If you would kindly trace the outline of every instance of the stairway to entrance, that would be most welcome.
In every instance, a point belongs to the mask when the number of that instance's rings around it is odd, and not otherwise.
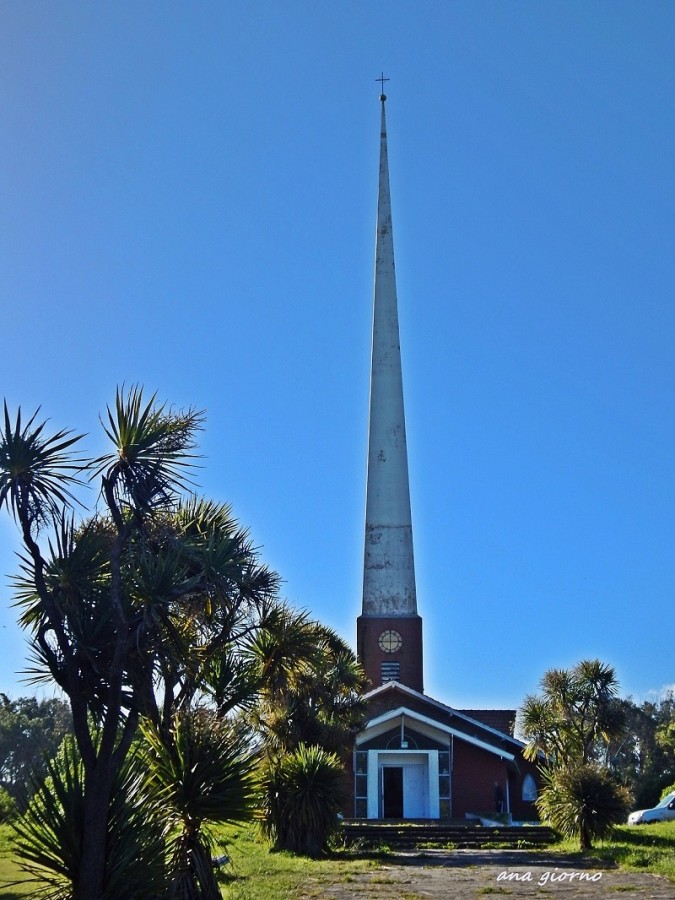
[[[556,842],[558,835],[548,826],[485,826],[464,820],[454,820],[443,822],[424,820],[378,821],[358,819],[345,819],[342,824],[342,833],[346,845],[358,845],[367,848],[389,847],[393,849],[417,849],[484,848],[494,847],[514,849],[532,847],[544,847]]]

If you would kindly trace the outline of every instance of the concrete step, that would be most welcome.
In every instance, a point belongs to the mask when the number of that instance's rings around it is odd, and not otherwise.
[[[397,822],[349,819],[343,821],[342,828],[345,844],[358,844],[369,847],[386,846],[399,849],[413,849],[454,847],[463,848],[473,848],[497,845],[501,847],[544,846],[554,843],[557,839],[555,832],[546,826],[485,826],[464,820],[445,822],[413,821]]]

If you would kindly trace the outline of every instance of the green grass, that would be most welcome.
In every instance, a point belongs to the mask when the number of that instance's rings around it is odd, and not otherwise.
[[[221,845],[216,854],[227,853],[232,863],[220,869],[220,882],[226,900],[292,900],[299,897],[324,898],[328,886],[338,883],[347,885],[365,873],[375,871],[386,859],[386,854],[366,855],[347,851],[339,851],[329,858],[315,861],[285,853],[270,853],[267,844],[259,838],[256,826],[224,828],[220,833]],[[614,862],[625,869],[664,875],[675,881],[675,822],[631,827],[621,826],[611,841],[599,842],[585,857],[586,861],[594,859]],[[0,896],[5,900],[16,900],[32,896],[31,886],[9,887],[10,883],[21,878],[21,871],[13,858],[9,828],[0,825]],[[555,846],[556,853],[582,856],[573,840]],[[395,876],[391,869],[381,875],[389,883]]]
[[[646,872],[666,876],[675,882],[675,821],[662,823],[636,826],[619,826],[611,839],[596,842],[592,850],[585,854],[586,858],[593,858],[617,863],[624,870]],[[567,853],[578,853],[578,842],[570,840],[556,845],[556,852]]]
[[[13,886],[14,882],[23,880],[23,875],[13,856],[9,827],[5,825],[0,825],[0,896],[5,900],[18,900],[18,898],[30,897],[34,892],[34,885],[23,885]]]
[[[294,856],[285,852],[270,852],[267,844],[259,839],[257,826],[231,827],[222,830],[223,850],[229,855],[232,864],[222,869],[223,897],[233,900],[282,900],[299,896],[320,898],[325,896],[325,886],[337,883],[349,884],[360,873],[371,871],[381,863],[371,858],[363,858],[345,851],[338,852],[328,859],[316,860]]]
[[[220,846],[216,851],[216,856],[226,852],[231,862],[218,871],[224,899],[233,900],[289,900],[295,897],[325,897],[325,886],[337,883],[349,883],[357,874],[375,870],[380,864],[375,858],[365,858],[339,850],[331,858],[315,861],[283,852],[271,853],[267,843],[260,839],[256,824],[243,827],[228,827],[220,831]],[[14,858],[9,827],[0,825],[0,897],[4,900],[17,900],[34,896],[34,884],[11,886],[13,882],[22,880],[22,872]]]

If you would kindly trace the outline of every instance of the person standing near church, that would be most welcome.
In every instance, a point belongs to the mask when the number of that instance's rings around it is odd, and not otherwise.
[[[495,811],[499,814],[503,813],[504,805],[504,795],[503,790],[500,784],[495,780],[494,800],[495,798]]]

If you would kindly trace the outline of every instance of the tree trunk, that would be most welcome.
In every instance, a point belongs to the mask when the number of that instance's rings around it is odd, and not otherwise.
[[[580,847],[581,851],[584,851],[592,849],[592,842],[590,829],[588,825],[584,822],[581,826],[580,831]]]
[[[101,900],[105,879],[108,821],[112,781],[109,765],[102,765],[98,759],[94,770],[85,774],[82,847],[82,851],[77,883],[73,885],[73,900]]]

